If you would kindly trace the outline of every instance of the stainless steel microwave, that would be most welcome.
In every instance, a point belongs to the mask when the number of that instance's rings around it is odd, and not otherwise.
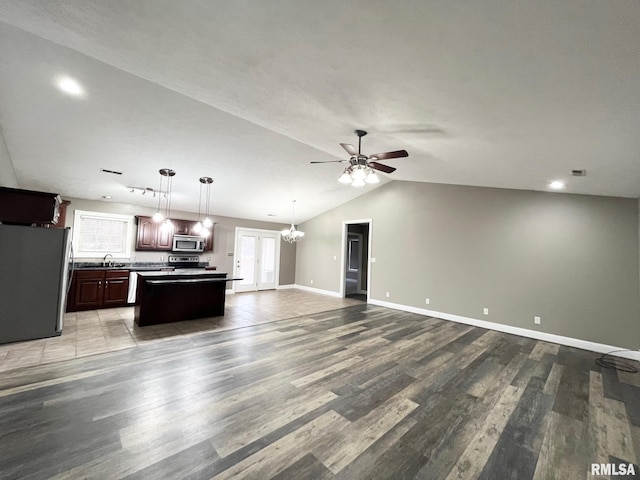
[[[173,241],[172,252],[182,252],[199,253],[204,251],[205,245],[205,237],[186,235],[173,235]]]

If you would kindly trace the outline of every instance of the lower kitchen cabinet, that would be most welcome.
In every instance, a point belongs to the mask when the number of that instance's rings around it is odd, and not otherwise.
[[[67,312],[75,311],[126,306],[128,294],[129,276],[129,270],[100,270],[81,270],[74,272],[67,302]]]
[[[123,306],[127,304],[128,297],[129,277],[129,271],[127,270],[117,271],[105,271],[105,287],[103,293],[103,307],[105,308]]]

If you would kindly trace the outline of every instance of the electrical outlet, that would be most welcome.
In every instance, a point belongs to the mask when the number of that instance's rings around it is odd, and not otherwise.
[[[488,308],[484,308],[483,310],[483,314],[485,315],[489,315],[489,310]]]
[[[337,257],[335,254],[333,258],[335,262],[336,259],[337,261]]]
[[[386,292],[385,296],[387,297],[385,298],[389,298],[390,294],[390,292]]]
[[[310,284],[313,285],[313,280],[310,280]]]
[[[428,298],[426,298],[425,302],[426,304],[430,304],[430,299]]]
[[[373,257],[370,259],[371,263],[375,263],[376,262],[376,258],[374,257]]]
[[[540,324],[541,322],[541,318],[538,316],[534,316],[534,323],[536,324]]]

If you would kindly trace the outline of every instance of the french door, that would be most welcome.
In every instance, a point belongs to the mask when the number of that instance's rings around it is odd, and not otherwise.
[[[234,277],[244,279],[235,282],[235,291],[240,292],[275,289],[278,283],[280,250],[279,245],[279,232],[265,230],[236,228],[235,269]]]

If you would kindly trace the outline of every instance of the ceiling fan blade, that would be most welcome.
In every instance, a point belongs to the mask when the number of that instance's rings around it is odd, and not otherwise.
[[[397,150],[399,151],[395,151],[375,154],[368,157],[377,160],[382,160],[395,158],[408,157],[408,152],[405,150]]]
[[[332,163],[340,163],[347,162],[350,160],[333,160],[329,161],[312,161],[309,163],[313,164]]]
[[[340,145],[346,150],[349,155],[353,156],[357,156],[358,154],[358,152],[353,145],[349,144],[341,143]]]
[[[368,166],[376,170],[378,170],[385,173],[390,173],[395,172],[396,168],[375,162],[368,162]]]

